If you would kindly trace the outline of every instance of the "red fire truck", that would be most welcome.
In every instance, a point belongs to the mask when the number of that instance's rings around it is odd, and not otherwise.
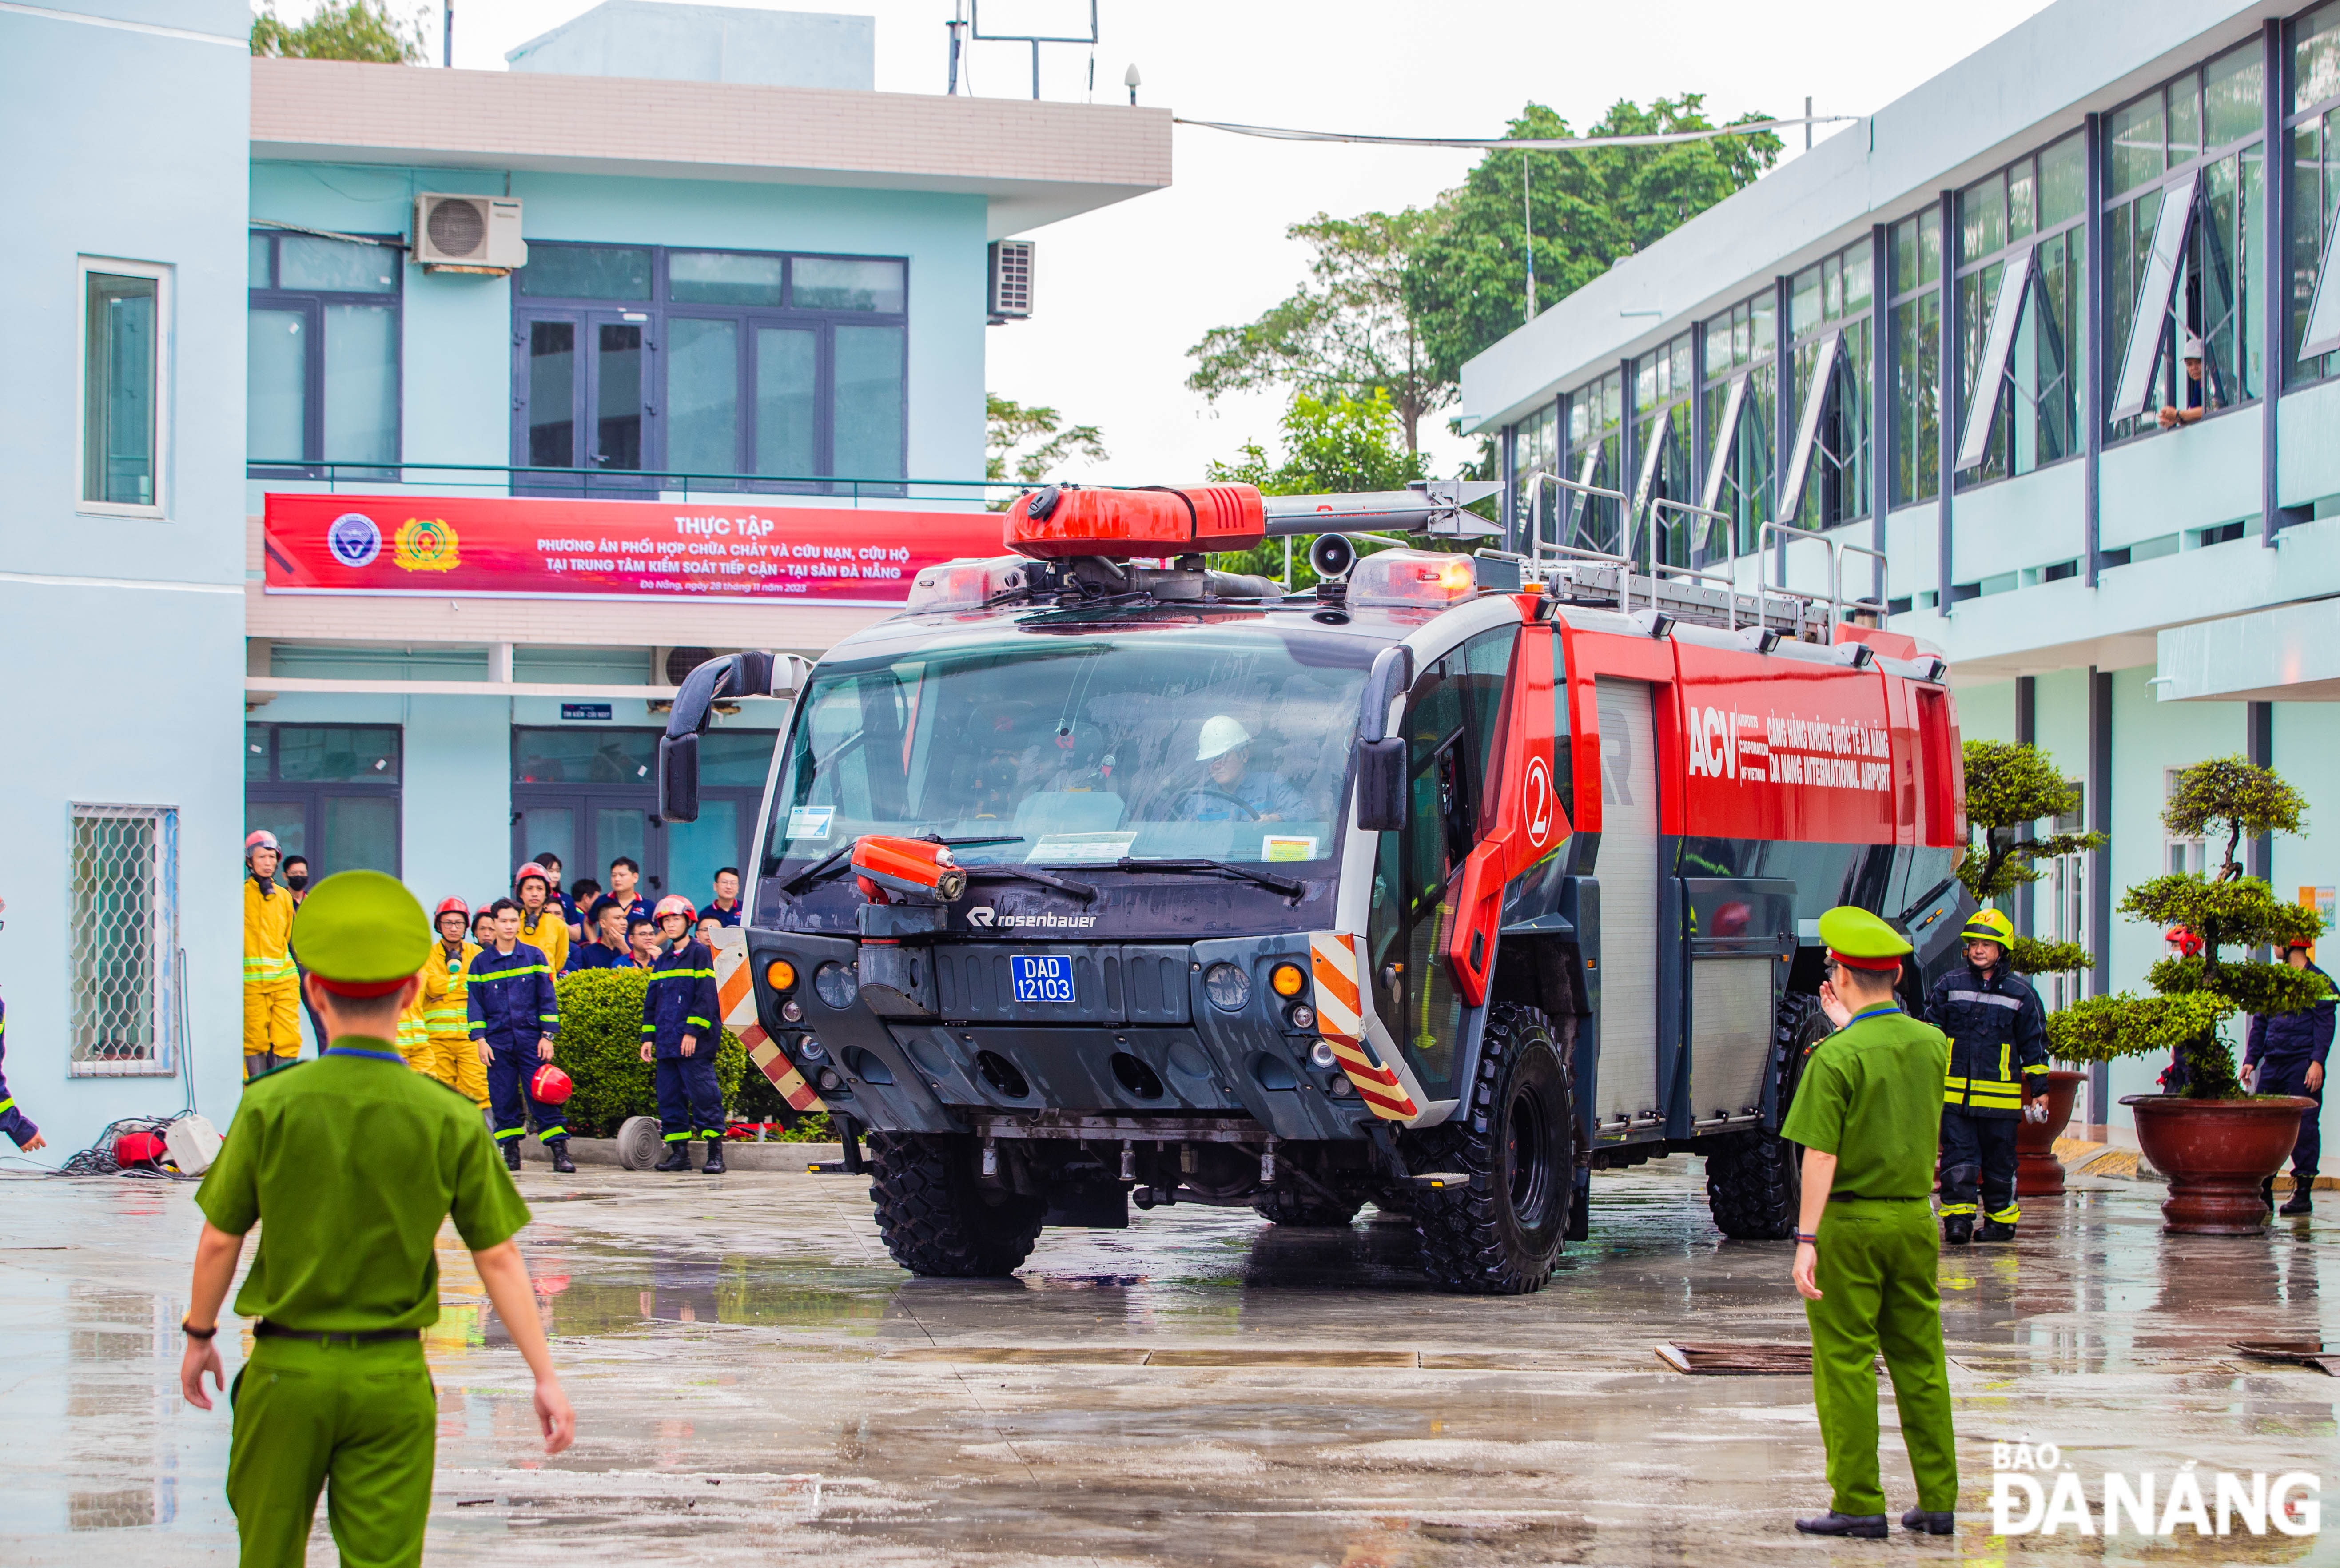
[[[1272,498],[1228,484],[1141,490],[1045,488],[1006,515],[1006,554],[922,572],[903,612],[842,641],[816,664],[750,651],[703,664],[682,686],[661,750],[661,814],[696,816],[696,737],[723,698],[794,696],[773,767],[746,939],[723,976],[728,1016],[798,1109],[825,1107],[870,1180],[878,1222],[896,1260],[920,1275],[999,1275],[1021,1265],[1045,1226],[1123,1226],[1130,1206],[1247,1205],[1281,1225],[1346,1225],[1365,1203],[1413,1217],[1426,1273],[1443,1288],[1487,1294],[1538,1289],[1567,1240],[1587,1235],[1589,1172],[1688,1150],[1703,1156],[1714,1221],[1731,1237],[1788,1238],[1799,1206],[1797,1152],[1776,1134],[1819,1019],[1817,916],[1846,901],[1877,910],[1918,943],[1909,992],[1951,960],[1964,908],[1952,868],[1965,839],[1958,726],[1942,660],[1829,590],[1796,592],[1590,551],[1355,549],[1344,533],[1422,532],[1453,545],[1479,529],[1456,484],[1369,497]],[[1206,570],[1205,553],[1314,533],[1315,590]]]

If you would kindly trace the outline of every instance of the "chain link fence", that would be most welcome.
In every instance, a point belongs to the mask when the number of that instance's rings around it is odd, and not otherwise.
[[[72,1076],[168,1075],[174,1072],[172,1011],[165,1004],[174,976],[176,908],[176,811],[165,808],[74,805],[70,876],[72,1007]]]

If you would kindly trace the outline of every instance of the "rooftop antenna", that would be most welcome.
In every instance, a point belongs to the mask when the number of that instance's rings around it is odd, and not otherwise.
[[[955,96],[958,82],[960,60],[963,45],[961,32],[967,25],[959,13],[961,7],[955,4],[953,19],[947,23],[948,36],[948,75],[947,94]]]
[[[1522,151],[1522,192],[1526,266],[1526,319],[1532,322],[1537,313],[1533,254],[1531,154]]]
[[[1086,45],[1093,50],[1099,41],[1096,0],[1088,0],[1088,29],[1086,34],[984,33],[980,21],[980,0],[968,0],[970,22],[969,39],[977,41],[1022,42],[1030,45],[1032,63],[1032,98],[1037,102],[1040,97],[1040,45],[1045,43]]]
[[[1133,62],[1126,68],[1124,78],[1124,84],[1128,91],[1130,105],[1135,106],[1137,100],[1137,90],[1143,81],[1137,65]]]
[[[453,0],[444,0],[442,14],[442,61],[443,68],[452,69],[452,33]]]
[[[1806,95],[1804,103],[1805,124],[1803,128],[1805,150],[1809,152],[1813,147],[1813,127],[1814,100],[1811,95]]]

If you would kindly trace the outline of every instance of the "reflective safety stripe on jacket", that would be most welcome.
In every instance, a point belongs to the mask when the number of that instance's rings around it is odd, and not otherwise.
[[[264,893],[258,878],[247,874],[243,879],[243,981],[248,987],[296,979],[297,969],[288,949],[294,908],[292,892],[271,883]]]
[[[420,1005],[422,1020],[431,1038],[442,1040],[462,1039],[469,1037],[469,1022],[466,1000],[465,968],[481,948],[467,938],[461,943],[458,954],[451,960],[443,940],[435,940],[422,970],[423,987]]]
[[[465,995],[470,1037],[501,1048],[533,1045],[540,1037],[558,1036],[559,1028],[558,1003],[551,975],[542,951],[526,943],[517,943],[508,955],[490,947],[472,957],[466,968]]]
[[[642,1038],[653,1045],[655,1057],[679,1057],[681,1037],[688,1034],[702,1044],[719,1043],[719,1002],[710,948],[691,939],[659,958],[652,968],[645,996]]]
[[[1968,965],[1960,965],[1937,982],[1929,998],[1928,1018],[1950,1037],[1951,1050],[1945,1082],[1944,1103],[1972,1115],[2013,1117],[2020,1113],[2024,1078],[2048,1071],[2043,1008],[2036,992],[2022,978],[2001,965],[1987,978]]]

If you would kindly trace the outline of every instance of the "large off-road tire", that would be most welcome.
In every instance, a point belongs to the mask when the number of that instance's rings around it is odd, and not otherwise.
[[[1517,1295],[1543,1286],[1562,1250],[1573,1193],[1576,1136],[1571,1067],[1545,1015],[1532,1007],[1503,1003],[1490,1009],[1477,1071],[1454,1117],[1423,1138],[1408,1162],[1420,1172],[1450,1171],[1468,1176],[1467,1186],[1413,1190],[1413,1209],[1424,1271],[1440,1289],[1466,1294]]]
[[[1801,1148],[1771,1131],[1759,1129],[1703,1141],[1710,1208],[1714,1222],[1726,1236],[1747,1240],[1790,1240],[1795,1236],[1800,1216]],[[1784,995],[1775,1015],[1772,1069],[1777,1077],[1780,1119],[1784,1121],[1808,1052],[1831,1030],[1814,997],[1802,992]]]
[[[1320,1194],[1280,1187],[1254,1199],[1251,1206],[1256,1214],[1284,1227],[1349,1227],[1363,1205],[1363,1198],[1344,1198],[1337,1204],[1327,1200]]]
[[[870,1133],[867,1140],[877,1221],[889,1254],[904,1267],[925,1277],[1000,1277],[1009,1275],[1028,1256],[1041,1230],[1046,1206],[1043,1199],[981,1185],[978,1150],[976,1141],[963,1136]]]

